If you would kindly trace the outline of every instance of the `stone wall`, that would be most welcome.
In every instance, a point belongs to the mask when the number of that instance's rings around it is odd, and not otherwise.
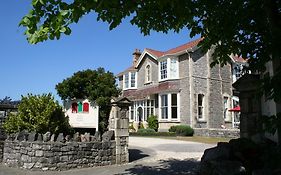
[[[214,137],[219,137],[234,138],[238,138],[240,137],[240,133],[239,129],[226,129],[210,128],[211,129],[205,128],[194,128],[194,135],[197,136]]]
[[[3,163],[9,166],[35,170],[64,170],[74,168],[100,166],[115,164],[116,160],[115,153],[116,142],[114,140],[106,141],[84,142],[68,142],[64,143],[58,142],[42,142],[14,141],[10,141],[6,140],[4,146]]]
[[[2,162],[3,158],[4,145],[4,141],[0,141],[0,162]]]

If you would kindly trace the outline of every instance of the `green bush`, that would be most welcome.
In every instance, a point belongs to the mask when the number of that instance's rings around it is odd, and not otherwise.
[[[148,128],[146,129],[138,129],[137,133],[155,133],[156,131],[154,129]]]
[[[150,115],[147,120],[148,124],[148,128],[155,129],[153,130],[158,131],[158,117],[154,115]]]
[[[186,125],[174,125],[176,126],[171,126],[169,130],[169,132],[174,132],[177,134],[175,135],[184,136],[193,136],[194,132],[194,131],[190,126]]]
[[[68,122],[68,118],[64,114],[61,107],[58,102],[54,100],[54,98],[51,94],[35,95],[29,94],[26,96],[22,96],[21,102],[18,107],[18,114],[10,114],[8,118],[5,122],[3,126],[7,133],[13,133],[18,132],[23,130],[27,130],[30,132],[46,133],[45,132],[49,131],[53,133],[59,133],[61,132],[66,133],[70,132],[70,126]]]

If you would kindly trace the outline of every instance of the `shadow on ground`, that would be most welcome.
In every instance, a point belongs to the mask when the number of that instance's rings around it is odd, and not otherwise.
[[[200,162],[196,160],[192,159],[181,160],[175,159],[172,159],[168,160],[161,160],[157,165],[153,166],[145,166],[141,164],[136,165],[132,168],[126,169],[124,173],[114,175],[196,175],[199,165]]]
[[[146,157],[149,157],[149,155],[143,153],[141,150],[137,149],[129,149],[129,162],[131,162],[142,159]]]

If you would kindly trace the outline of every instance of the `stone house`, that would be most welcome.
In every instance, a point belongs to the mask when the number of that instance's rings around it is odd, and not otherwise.
[[[212,68],[210,66],[212,59],[212,49],[204,54],[198,45],[201,39],[195,40],[164,52],[146,48],[144,51],[136,50],[133,54],[133,65],[117,75],[119,82],[119,86],[122,90],[122,96],[126,97],[133,102],[128,115],[131,123],[137,128],[142,123],[146,125],[147,118],[151,115],[158,115],[159,127],[159,131],[167,131],[172,125],[185,124],[192,126],[194,128],[233,128],[233,114],[229,111],[233,106],[233,91],[232,87],[233,77],[232,64],[230,63],[221,68],[218,64]]]

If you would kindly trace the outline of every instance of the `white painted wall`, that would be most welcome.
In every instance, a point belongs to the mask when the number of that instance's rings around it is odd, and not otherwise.
[[[98,121],[99,113],[99,105],[98,107],[95,103],[91,102],[90,103],[88,99],[78,99],[74,100],[66,101],[64,103],[65,112],[65,115],[69,117],[69,122],[72,128],[96,128],[96,131],[98,131],[98,127],[99,119]],[[73,102],[77,102],[75,103],[82,102],[83,105],[83,103],[88,102],[89,104],[89,112],[85,113],[84,112],[72,113],[72,109],[71,106]]]

